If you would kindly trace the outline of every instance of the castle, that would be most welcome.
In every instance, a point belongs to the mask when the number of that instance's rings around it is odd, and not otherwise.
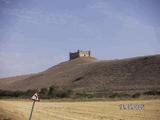
[[[71,51],[69,55],[70,59],[71,60],[82,57],[91,57],[91,53],[92,52],[88,51],[77,50],[77,52],[71,53]]]

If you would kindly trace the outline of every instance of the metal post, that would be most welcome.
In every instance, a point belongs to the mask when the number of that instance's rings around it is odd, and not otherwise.
[[[31,120],[34,107],[36,101],[34,99],[33,103],[30,115],[29,120]]]

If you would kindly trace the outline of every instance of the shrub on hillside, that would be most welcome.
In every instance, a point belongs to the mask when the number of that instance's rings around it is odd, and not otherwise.
[[[152,90],[153,91],[149,91],[142,93],[145,95],[160,95],[160,91]]]
[[[138,98],[142,95],[140,93],[136,93],[132,95],[132,98]]]
[[[40,98],[48,98],[48,89],[46,88],[41,88],[41,89],[39,93]]]

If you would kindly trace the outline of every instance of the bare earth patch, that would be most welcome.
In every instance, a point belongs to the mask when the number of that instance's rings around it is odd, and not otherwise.
[[[4,111],[0,109],[0,120],[14,120],[9,117],[7,115]]]

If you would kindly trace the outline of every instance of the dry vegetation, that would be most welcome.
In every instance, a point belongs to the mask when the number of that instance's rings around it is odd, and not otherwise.
[[[93,58],[80,58],[70,61],[64,62],[52,67],[44,72],[39,73],[30,75],[6,78],[0,79],[0,89],[5,90],[20,90],[24,91],[29,89],[33,90],[39,88],[48,88],[53,85],[57,86],[60,88],[64,88],[64,90],[73,90],[75,93],[91,95],[108,93],[115,95],[111,99],[118,95],[113,93],[118,91],[120,95],[124,91],[134,95],[133,93],[144,93],[148,91],[152,92],[146,94],[153,95],[156,93],[150,90],[156,90],[157,94],[155,95],[159,95],[160,85],[160,55],[156,55],[154,56],[147,56],[127,59],[119,60],[103,61],[99,61]],[[160,116],[160,99],[156,100],[144,100],[112,101],[94,101],[78,102],[72,101],[68,102],[64,101],[59,102],[47,101],[37,102],[34,111],[32,120],[159,120]],[[0,100],[0,120],[28,120],[32,104],[32,101],[10,100]],[[144,110],[120,110],[119,105],[122,104],[144,104],[145,106]],[[2,95],[5,91],[1,91]],[[11,93],[9,91],[4,94]],[[84,98],[88,98],[85,95]]]
[[[134,100],[132,101],[102,101],[82,102],[51,102],[47,101],[39,102],[36,103],[33,115],[33,119],[31,120],[158,120],[160,117],[160,100]],[[5,112],[3,115],[7,116],[8,118],[12,118],[12,120],[27,120],[29,116],[32,104],[32,102],[30,101],[7,101],[1,100],[0,102],[0,106],[1,114]],[[132,104],[130,103],[137,104],[143,104],[145,105],[144,110],[120,110],[119,105],[122,104]],[[9,119],[3,119],[6,120],[11,120]]]
[[[97,92],[114,91],[135,91],[152,90],[156,90],[160,89],[160,55],[155,55],[153,56],[148,56],[132,58],[119,60],[104,60],[104,61],[93,59],[95,58],[79,58],[69,61],[64,62],[52,67],[46,71],[35,74],[25,76],[13,77],[2,79],[0,79],[0,89],[15,90],[24,90],[42,88],[47,88],[53,85],[64,88],[73,90],[77,92],[82,92],[86,91],[88,92],[92,92],[99,91]]]

